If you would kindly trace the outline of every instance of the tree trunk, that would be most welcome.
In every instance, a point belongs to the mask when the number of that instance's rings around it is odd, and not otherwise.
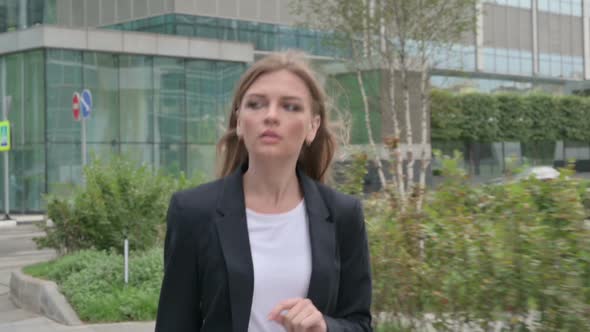
[[[426,189],[426,172],[431,161],[431,156],[426,153],[429,142],[428,141],[428,129],[429,101],[428,95],[426,89],[427,89],[428,75],[427,66],[424,65],[421,70],[421,81],[420,85],[421,103],[421,165],[419,179],[419,184],[417,201],[416,205],[417,211],[421,212]]]
[[[393,151],[394,161],[393,159],[395,174],[395,183],[397,190],[400,208],[403,213],[406,208],[406,193],[404,181],[403,166],[403,158],[400,147],[400,132],[399,121],[397,116],[395,100],[395,64],[394,60],[390,58],[388,62],[389,76],[389,99],[390,107],[389,107],[393,125],[393,133],[395,142],[394,143]]]
[[[364,81],[362,75],[361,70],[357,68],[356,70],[357,78],[359,85],[363,102],[363,107],[365,115],[365,122],[369,143],[374,154],[377,168],[378,175],[381,183],[381,186],[384,190],[386,187],[386,181],[380,156],[374,141],[369,112],[370,111],[368,101],[365,90]]]
[[[411,195],[414,188],[414,171],[413,169],[414,165],[413,142],[413,133],[411,121],[410,99],[410,95],[409,91],[407,63],[402,60],[401,67],[402,91],[406,129],[406,168],[407,194]]]

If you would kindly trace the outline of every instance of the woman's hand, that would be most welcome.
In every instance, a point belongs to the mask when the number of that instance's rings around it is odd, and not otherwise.
[[[268,317],[269,320],[275,321],[282,325],[286,330],[288,332],[327,332],[327,326],[322,314],[313,304],[310,299],[294,298],[283,301],[273,308]],[[286,314],[282,314],[285,310]]]

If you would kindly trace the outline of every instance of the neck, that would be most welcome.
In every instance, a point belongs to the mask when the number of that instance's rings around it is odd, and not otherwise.
[[[290,209],[296,206],[302,200],[302,195],[296,173],[296,163],[279,162],[269,163],[266,161],[262,162],[255,159],[249,159],[248,169],[243,177],[245,202],[248,208],[261,212],[282,212]]]

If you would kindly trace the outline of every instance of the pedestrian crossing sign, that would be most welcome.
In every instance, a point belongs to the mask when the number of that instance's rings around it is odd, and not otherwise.
[[[8,121],[0,121],[0,152],[10,151],[11,146],[11,142],[10,137],[11,139],[10,130],[10,122]]]

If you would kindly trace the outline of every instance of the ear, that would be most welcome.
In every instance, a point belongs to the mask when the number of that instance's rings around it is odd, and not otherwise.
[[[318,115],[314,115],[312,120],[310,124],[309,130],[306,137],[305,141],[307,145],[310,145],[313,141],[314,140],[318,130],[319,130],[321,123],[321,117]]]

